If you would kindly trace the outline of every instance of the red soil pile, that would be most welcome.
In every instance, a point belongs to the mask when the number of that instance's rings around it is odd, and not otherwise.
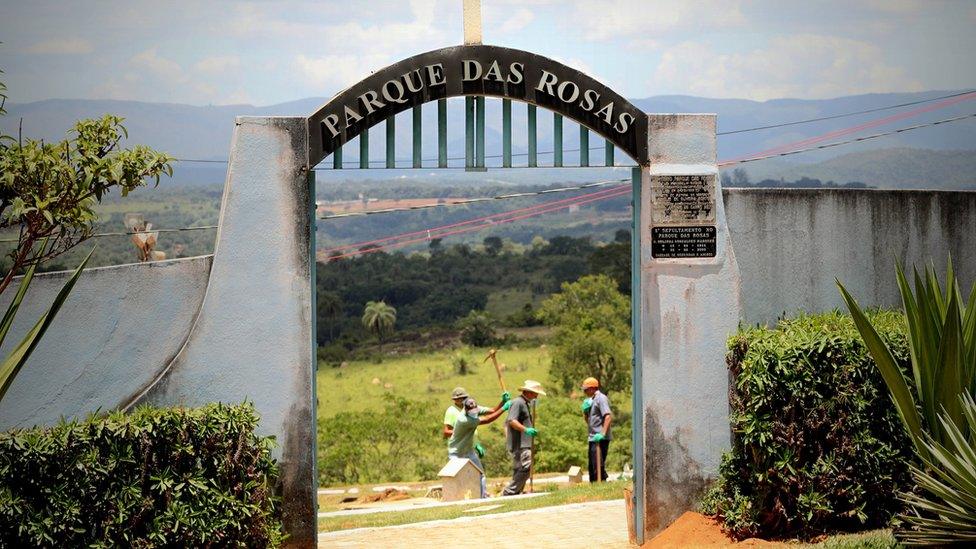
[[[642,546],[648,549],[673,549],[693,547],[762,547],[766,548],[781,547],[783,544],[756,539],[747,539],[739,542],[722,532],[720,523],[713,518],[695,512],[686,512],[667,528]]]
[[[382,501],[395,501],[399,500],[410,499],[410,497],[407,493],[397,490],[394,488],[387,488],[383,493],[372,495],[366,495],[360,498],[360,501],[366,503],[372,503]]]

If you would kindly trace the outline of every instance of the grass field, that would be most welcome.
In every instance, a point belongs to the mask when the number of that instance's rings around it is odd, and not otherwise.
[[[494,368],[490,362],[483,362],[488,349],[465,348],[456,350],[412,354],[398,357],[387,357],[380,363],[363,360],[347,362],[345,367],[332,367],[321,361],[317,375],[318,418],[327,418],[341,411],[376,410],[383,406],[385,393],[416,400],[433,401],[445,408],[450,404],[450,394],[454,387],[463,386],[473,397],[486,406],[495,406],[501,393]],[[533,379],[546,384],[549,376],[550,357],[545,345],[498,350],[498,361],[506,366],[503,373],[507,388],[514,395],[524,379]],[[469,373],[463,376],[458,373],[454,362],[464,358],[469,364]]]

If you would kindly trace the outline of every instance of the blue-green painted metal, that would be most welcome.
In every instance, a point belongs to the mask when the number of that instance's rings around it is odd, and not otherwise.
[[[333,156],[333,169],[342,169],[342,147],[339,147],[334,151]]]
[[[475,102],[474,97],[466,96],[465,99],[465,168],[470,169],[474,167],[474,118]]]
[[[609,167],[614,165],[614,151],[615,147],[611,141],[607,140],[605,143],[605,166]]]
[[[512,141],[512,104],[510,99],[502,99],[503,131],[503,144],[502,163],[503,167],[508,168],[512,166],[512,149],[511,145]]]
[[[390,169],[395,168],[395,116],[392,116],[386,119],[386,168]]]
[[[580,158],[580,166],[585,167],[589,166],[589,130],[581,124],[579,128],[580,130],[580,152],[579,150]]]
[[[359,165],[360,169],[369,169],[369,131],[363,131],[359,137],[360,152]]]
[[[563,116],[557,113],[553,113],[553,125],[554,167],[563,167]]]
[[[476,161],[475,166],[478,168],[485,168],[485,140],[486,136],[485,119],[485,96],[478,96],[475,101],[476,107]]]
[[[537,106],[530,104],[527,105],[528,145],[528,167],[537,167]]]
[[[634,523],[637,545],[642,545],[644,541],[644,453],[642,380],[641,279],[641,168],[635,166],[632,170],[632,205],[631,264],[632,358],[632,453],[634,461],[633,474],[633,505]]]
[[[422,168],[422,135],[421,131],[422,125],[422,105],[415,105],[412,111],[412,128],[413,132],[412,149],[412,164],[413,168]]]
[[[317,311],[316,299],[317,289],[316,235],[317,230],[316,179],[315,170],[309,170],[308,177],[308,202],[310,229],[309,241],[310,279],[310,311]],[[316,393],[318,360],[317,355],[317,334],[316,315],[311,313],[310,318],[311,331],[310,335],[312,343],[309,360],[311,399],[311,431],[310,440],[317,441],[317,397]],[[317,460],[316,451],[311,451],[312,476],[313,482],[311,494],[317,494]],[[318,513],[318,498],[314,497],[314,512]],[[341,156],[341,147],[333,153]]]
[[[437,103],[438,111],[438,168],[447,168],[447,99],[439,99]]]

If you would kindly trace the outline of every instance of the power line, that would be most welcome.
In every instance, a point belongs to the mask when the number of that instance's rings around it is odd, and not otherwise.
[[[325,253],[351,248],[357,248],[373,244],[377,244],[391,240],[395,240],[412,236],[425,235],[429,238],[434,233],[461,226],[483,223],[493,224],[504,218],[517,214],[547,208],[558,205],[569,206],[576,202],[593,197],[619,191],[619,187],[606,189],[582,195],[551,201],[513,210],[471,218],[463,221],[440,226],[427,228],[416,231],[373,240],[342,245],[324,250]]]
[[[395,242],[385,245],[328,257],[328,260],[340,259],[348,257],[381,251],[385,249],[396,248],[429,240],[433,238],[441,238],[451,235],[480,230],[486,227],[484,224],[440,233],[426,237],[415,238],[410,240]],[[560,205],[529,213],[500,220],[492,224],[491,226],[507,223],[564,209],[573,206],[580,206],[589,203],[620,196],[627,196],[631,189],[617,189],[610,193],[602,196],[587,198],[568,205]]]
[[[144,231],[120,232],[112,232],[96,233],[89,236],[91,238],[114,236],[126,236],[135,234],[158,233],[165,233],[200,230],[217,229],[218,225],[211,225],[207,226],[200,226],[165,229],[155,229]],[[19,239],[0,239],[0,243],[15,243],[19,242]]]
[[[882,107],[850,112],[841,114],[808,119],[757,127],[721,132],[716,133],[720,136],[736,134],[790,126],[836,119],[904,107],[927,103],[935,101],[963,96],[971,94],[976,94],[976,90],[969,90],[971,91],[962,92],[921,100]]]
[[[792,150],[801,149],[817,143],[856,133],[909,118],[967,100],[972,97],[959,96],[955,98],[947,99],[935,104],[920,107],[907,111],[872,120],[853,126],[828,132],[824,134],[781,145],[765,150],[756,152],[752,156],[758,156],[773,155]],[[742,156],[732,160],[742,160],[750,156]]]
[[[567,187],[537,191],[458,200],[447,203],[401,208],[395,208],[326,216],[318,218],[324,220],[338,218],[407,211],[466,204],[565,192],[609,185],[628,181],[625,179],[607,180],[574,187]],[[852,139],[778,153],[719,162],[717,166],[722,167],[803,153],[846,145],[919,129],[970,119],[976,117],[976,113],[900,128],[893,130]],[[216,225],[165,229],[156,229],[143,232],[153,232],[164,233],[216,229]],[[114,236],[124,236],[141,233],[137,232],[109,232],[92,234],[90,238]],[[17,243],[20,239],[0,239],[0,243]]]
[[[721,167],[791,155],[845,145],[891,135],[898,133],[954,122],[976,117],[976,113],[966,115],[908,127],[901,128],[887,132],[880,133],[856,138],[840,142],[835,142],[812,147],[745,159],[721,162],[717,165]]]
[[[328,215],[317,218],[321,220],[363,216],[402,211],[413,211],[441,207],[461,205],[498,200],[536,196],[581,190],[626,182],[630,179],[616,179],[614,180],[607,180],[571,187],[565,187],[529,192],[512,193],[487,197],[481,197],[465,199],[456,199],[449,202],[429,204],[397,208],[390,208]]]
[[[833,115],[742,129],[719,132],[715,135],[722,136],[778,128],[843,118],[859,115],[934,102],[946,99],[960,98],[966,100],[976,98],[976,90],[971,90],[920,100]],[[227,163],[227,160],[198,159],[174,159],[179,162],[206,163]],[[377,159],[375,160],[368,160],[368,164],[386,165],[386,159]],[[457,161],[466,160],[466,157],[448,157],[446,161]],[[511,157],[519,157],[528,156],[527,152],[511,153]],[[550,155],[555,153],[551,151],[538,151],[536,155]],[[503,158],[502,154],[486,155],[485,158]],[[563,152],[580,152],[580,148],[564,149]],[[316,171],[332,171],[334,168],[312,168]],[[412,160],[402,158],[395,161],[403,163],[412,163]],[[360,161],[356,160],[343,163],[351,165],[358,165]],[[604,147],[589,147],[589,151],[599,151]],[[423,159],[423,162],[438,162],[436,158]],[[953,101],[952,104],[960,101]]]

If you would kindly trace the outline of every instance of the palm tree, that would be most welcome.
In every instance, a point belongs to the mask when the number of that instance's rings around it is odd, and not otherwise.
[[[396,319],[396,309],[382,301],[370,301],[366,304],[362,318],[362,323],[367,329],[376,334],[379,341],[380,351],[382,355],[382,348],[383,334],[388,331],[392,332]]]

